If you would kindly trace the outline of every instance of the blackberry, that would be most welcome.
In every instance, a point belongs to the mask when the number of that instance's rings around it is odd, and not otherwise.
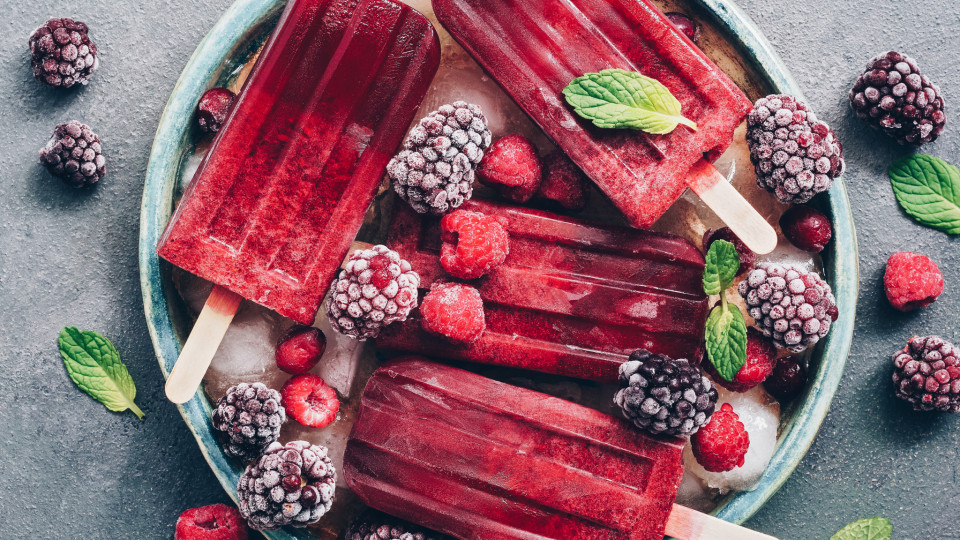
[[[857,116],[867,121],[870,125],[886,134],[902,145],[920,145],[936,140],[942,132],[945,124],[944,101],[938,86],[923,75],[913,59],[903,54],[891,51],[871,59],[849,93],[850,103]]]
[[[797,353],[815,344],[826,335],[832,322],[836,320],[838,312],[830,286],[816,273],[805,271],[797,267],[767,262],[758,264],[739,285],[739,293],[744,299],[748,308],[749,315],[755,319],[758,329],[780,349],[786,348]]]
[[[698,366],[685,359],[675,359],[640,349],[631,354],[628,361],[621,365],[619,371],[620,390],[615,394],[614,401],[628,418],[638,427],[656,435],[692,435],[708,422],[714,411],[718,395],[716,389]]]
[[[916,411],[940,411],[954,413],[960,412],[960,351],[952,344],[937,336],[912,337],[903,350],[893,356],[894,367],[893,380],[895,387],[896,396],[912,404]]]
[[[248,466],[238,482],[238,495],[241,513],[251,528],[258,530],[272,530],[286,526],[305,527],[316,522],[331,508],[335,492],[336,472],[325,447],[313,445],[305,441],[293,441],[284,445],[274,442],[259,459]]]
[[[90,76],[98,67],[97,47],[89,37],[87,24],[68,18],[53,18],[35,30],[28,39],[33,73],[36,80],[54,87],[70,88],[76,84],[86,85]]]
[[[759,186],[774,194],[781,202],[795,204],[806,203],[815,195],[829,189],[834,179],[842,175],[845,165],[840,142],[835,139],[833,131],[824,123],[817,120],[815,115],[804,102],[792,96],[775,94],[759,99],[748,116],[746,137]]]
[[[368,510],[355,519],[347,529],[344,540],[446,540],[450,537],[426,529],[375,510]]]
[[[443,214],[458,207],[472,196],[472,186],[475,176],[475,171],[491,141],[491,133],[487,126],[487,120],[479,106],[458,101],[441,107],[422,119],[409,133],[402,150],[388,164],[386,170],[398,195],[419,213]]]
[[[246,462],[257,458],[267,447],[278,439],[281,426],[286,419],[286,414],[281,402],[280,392],[269,388],[262,383],[255,383],[241,383],[228,389],[225,395],[219,399],[212,417],[212,426],[219,434],[221,445],[228,456],[239,458]]]
[[[41,163],[54,175],[59,177],[67,184],[77,188],[93,185],[105,175],[105,159],[103,155],[100,138],[94,133],[90,127],[77,121],[71,121],[57,126],[51,138],[39,153]]]

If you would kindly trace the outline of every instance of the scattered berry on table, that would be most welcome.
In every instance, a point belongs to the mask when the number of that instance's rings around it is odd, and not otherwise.
[[[793,245],[802,250],[812,253],[820,253],[832,237],[832,227],[830,219],[824,214],[808,206],[794,206],[788,210],[781,216],[780,225],[785,236]]]
[[[217,133],[221,128],[225,120],[233,105],[236,95],[228,89],[215,87],[208,90],[203,94],[198,103],[196,113],[197,126],[205,133]]]
[[[353,520],[346,530],[344,540],[446,540],[450,537],[371,509],[365,512]]]
[[[676,12],[671,12],[664,15],[685,35],[692,41],[696,42],[697,39],[700,33],[700,28],[690,17],[682,13]]]
[[[834,179],[842,175],[845,167],[841,145],[827,124],[817,121],[816,116],[803,102],[792,96],[773,94],[758,100],[747,118],[747,133],[746,137],[759,186],[774,194],[783,203],[804,204],[815,195],[831,188]]]
[[[718,374],[712,364],[706,362],[706,369],[712,376],[714,382],[732,391],[739,392],[745,392],[766,380],[771,374],[776,363],[777,351],[773,344],[757,330],[752,327],[748,329],[746,355],[745,363],[737,373],[732,381],[728,381]]]
[[[771,374],[763,383],[765,389],[778,400],[783,403],[787,402],[797,396],[806,385],[807,381],[807,373],[802,363],[796,358],[791,355],[778,358]]]
[[[69,18],[53,18],[35,30],[29,38],[33,75],[36,80],[54,87],[68,88],[77,84],[86,85],[90,76],[98,67],[97,47],[89,36],[89,30],[86,24]]]
[[[480,212],[475,212],[459,209],[441,218],[441,235],[443,243],[441,249],[440,261],[444,269],[453,276],[462,279],[473,279],[484,275],[503,262],[509,253],[509,235],[506,229],[507,219],[500,216],[488,216]]]
[[[305,441],[294,441],[283,445],[275,443],[256,461],[248,466],[238,482],[237,492],[240,503],[240,511],[250,527],[257,530],[267,530],[278,529],[285,526],[304,527],[317,522],[331,508],[335,492],[336,472],[325,447],[313,445]]]
[[[388,164],[386,170],[397,194],[417,212],[441,215],[460,206],[465,201],[471,198],[475,171],[491,141],[491,134],[487,126],[487,120],[479,106],[459,101],[441,107],[422,119],[409,133],[402,150]]]
[[[56,126],[51,138],[39,153],[41,163],[54,175],[60,178],[69,185],[77,188],[93,185],[105,175],[105,159],[102,153],[101,140],[90,127],[77,121],[70,121]]]
[[[543,177],[536,196],[558,205],[567,211],[579,211],[584,209],[588,203],[590,180],[566,155],[558,151],[544,158],[542,166],[543,172]]]
[[[808,272],[797,267],[769,262],[760,262],[739,285],[739,292],[746,302],[749,315],[754,318],[762,334],[773,341],[777,348],[786,348],[794,352],[800,352],[815,344],[827,334],[833,321],[837,319],[839,313],[830,287],[816,272]]]
[[[906,55],[891,51],[871,59],[849,93],[851,106],[859,117],[865,120],[873,127],[885,133],[902,145],[920,145],[936,140],[942,132],[945,124],[944,101],[938,86],[922,75],[916,62]]]
[[[483,183],[495,188],[501,196],[513,202],[524,203],[528,201],[536,194],[542,179],[542,170],[536,147],[524,136],[516,134],[504,137],[494,142],[486,153],[477,170],[477,177]]]
[[[912,337],[907,345],[893,357],[894,367],[893,379],[896,396],[912,404],[914,409],[920,411],[940,411],[953,413],[960,412],[960,351],[951,343],[937,336]]]
[[[691,435],[707,423],[714,411],[718,396],[716,389],[698,366],[683,358],[675,359],[640,349],[631,354],[628,360],[619,367],[619,388],[614,397],[614,402],[637,427],[656,435]]]
[[[928,306],[935,302],[944,289],[944,281],[942,273],[934,261],[925,256],[909,252],[899,252],[892,254],[888,260],[884,276],[884,285],[887,298],[893,307],[904,312]]]
[[[724,240],[732,243],[736,249],[740,263],[740,267],[738,271],[737,275],[743,275],[753,267],[757,260],[757,254],[748,248],[736,234],[728,227],[723,227],[719,229],[708,229],[703,236],[702,245],[703,252],[707,253],[713,242],[717,240]]]
[[[281,389],[281,403],[289,416],[304,426],[318,428],[325,427],[334,421],[339,410],[340,403],[335,391],[325,383],[321,377],[313,374],[301,374],[293,377],[286,382]]]
[[[437,282],[432,285],[431,289],[423,299],[420,309],[421,317],[421,324],[425,330],[439,334],[458,342],[471,343],[479,339],[485,328],[485,318],[483,304],[479,291],[471,286],[449,282]]]
[[[240,512],[237,508],[223,504],[215,504],[185,510],[176,521],[174,540],[248,540],[248,528]]]
[[[319,328],[297,324],[288,329],[278,340],[275,355],[276,364],[282,371],[296,375],[306,373],[316,366],[325,351],[326,345],[326,338]]]
[[[750,441],[749,436],[743,424],[729,403],[724,403],[712,416],[709,422],[691,437],[691,443],[692,451],[699,464],[706,470],[712,472],[726,472],[743,465]]]
[[[355,251],[332,285],[327,304],[327,313],[331,326],[339,333],[362,340],[377,336],[382,328],[394,322],[405,320],[412,309],[416,307],[420,282],[419,276],[412,268],[409,262],[401,258],[398,253],[382,245],[377,245],[367,249]]]
[[[212,416],[212,426],[218,433],[218,437],[226,454],[246,462],[258,457],[267,447],[278,439],[281,426],[286,419],[285,409],[281,404],[281,394],[259,382],[241,383],[228,389],[225,395],[218,400]]]

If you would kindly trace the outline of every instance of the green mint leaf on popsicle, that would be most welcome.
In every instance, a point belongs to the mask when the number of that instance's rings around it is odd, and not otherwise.
[[[941,159],[927,155],[915,154],[897,160],[889,169],[889,175],[897,200],[906,212],[921,224],[951,234],[960,234],[960,171],[954,166]]]
[[[873,517],[875,518],[861,519],[845,526],[832,536],[830,540],[890,540],[892,535],[892,527],[891,523],[888,519],[881,517]]]
[[[706,256],[705,270],[703,276],[703,285],[705,293],[709,295],[715,295],[720,294],[732,284],[740,267],[739,256],[733,243],[723,240],[717,240],[712,243]]]
[[[588,73],[573,80],[563,91],[566,100],[579,116],[591,121],[600,128],[630,128],[653,134],[668,134],[681,124],[696,132],[697,124],[681,115],[681,102],[664,85],[655,79],[638,73],[619,69],[607,69],[597,73]]]
[[[136,389],[126,367],[122,362],[116,349],[110,341],[96,332],[88,331],[81,331],[74,327],[65,327],[59,335],[59,348],[70,377],[78,387],[105,405],[109,410],[119,412],[129,409],[143,420],[144,414],[134,402]]]

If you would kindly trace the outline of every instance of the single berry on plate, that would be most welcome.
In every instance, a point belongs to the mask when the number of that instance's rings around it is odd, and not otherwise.
[[[781,216],[780,225],[785,236],[793,245],[802,250],[812,253],[820,253],[832,237],[832,226],[829,218],[824,214],[808,206],[794,206],[788,210]]]
[[[619,367],[619,388],[614,397],[614,402],[637,427],[656,435],[691,435],[707,423],[714,411],[718,396],[716,389],[698,366],[683,358],[675,359],[640,349],[631,354],[628,360]]]
[[[815,195],[831,188],[834,179],[842,175],[845,167],[841,145],[827,124],[817,121],[816,116],[803,102],[793,96],[773,94],[758,100],[747,118],[747,132],[746,137],[759,186],[774,194],[781,202],[796,204],[806,203]]]
[[[458,101],[441,107],[422,119],[409,133],[402,150],[390,160],[386,168],[388,175],[397,194],[417,212],[441,215],[460,206],[465,201],[471,198],[475,171],[491,141],[491,133],[487,126],[487,120],[479,106]]]
[[[682,13],[676,12],[671,12],[664,15],[686,36],[692,41],[696,41],[699,36],[700,30],[699,26],[688,16]]]
[[[297,324],[293,326],[281,335],[276,346],[275,357],[277,366],[283,371],[294,375],[306,373],[316,366],[325,351],[326,345],[326,338],[319,328]]]
[[[39,153],[41,163],[54,175],[60,178],[69,185],[76,188],[90,186],[99,181],[105,175],[105,159],[103,155],[100,138],[94,133],[90,127],[77,121],[70,121],[56,126],[51,138]]]
[[[833,321],[837,319],[839,313],[830,287],[816,272],[808,272],[798,267],[768,262],[760,262],[739,285],[739,292],[746,302],[749,315],[755,320],[759,330],[779,348],[786,348],[794,352],[800,352],[815,344],[827,334]]]
[[[29,39],[33,75],[36,80],[54,87],[68,88],[77,84],[86,85],[90,76],[98,67],[97,47],[89,36],[89,30],[86,24],[69,18],[54,18],[49,20],[33,32]]]
[[[483,183],[495,188],[501,196],[513,202],[524,203],[528,201],[536,194],[542,179],[542,170],[536,147],[524,136],[515,134],[504,137],[494,142],[486,153],[477,170],[477,178]]]
[[[305,527],[318,521],[332,506],[336,484],[336,472],[325,447],[313,445],[305,441],[294,441],[283,445],[274,442],[256,462],[249,464],[238,482],[237,493],[240,503],[240,511],[250,527],[257,530],[273,530],[289,525],[296,527]]]
[[[757,254],[748,248],[736,234],[728,227],[723,227],[719,229],[708,229],[703,236],[702,245],[703,252],[707,253],[713,242],[717,240],[724,240],[733,244],[737,252],[740,264],[737,276],[743,275],[753,267],[757,260]]]
[[[346,530],[344,540],[445,540],[451,537],[435,532],[375,510],[369,509],[353,520]]]
[[[920,145],[936,140],[942,132],[945,124],[944,101],[938,86],[922,75],[916,62],[906,55],[891,51],[871,59],[849,93],[850,103],[857,116],[865,120],[873,127],[883,132],[902,145]]]
[[[466,285],[449,282],[438,282],[433,285],[422,301],[420,309],[422,326],[425,330],[442,335],[456,342],[471,343],[479,339],[485,328],[485,317],[482,298],[476,288]]]
[[[915,411],[938,411],[954,413],[960,412],[960,351],[951,343],[937,336],[912,337],[903,350],[893,356],[894,368],[893,380],[896,396],[912,404]]]
[[[806,385],[807,381],[806,369],[798,359],[792,356],[784,356],[777,359],[773,371],[763,384],[765,389],[778,400],[783,403],[787,402],[797,396]]]
[[[712,472],[726,472],[743,465],[750,442],[749,435],[739,417],[729,403],[724,403],[712,416],[709,422],[691,437],[691,449],[698,463],[706,470]]]
[[[459,209],[441,218],[441,236],[443,243],[441,249],[440,261],[444,269],[453,276],[462,279],[473,279],[484,275],[503,262],[509,253],[509,235],[506,229],[508,222],[503,216],[488,216],[482,213]]]
[[[228,89],[216,87],[208,90],[202,95],[198,103],[196,111],[196,118],[198,127],[205,133],[217,133],[221,128],[225,120],[233,105],[236,95]]]
[[[894,308],[905,312],[928,306],[935,302],[944,289],[944,281],[942,273],[934,261],[925,256],[909,252],[899,252],[889,256],[884,276],[884,285],[887,298]]]
[[[214,504],[185,510],[179,517],[176,523],[174,540],[248,540],[248,528],[238,508],[224,504]]]
[[[321,377],[313,374],[301,374],[293,377],[286,382],[281,389],[281,403],[289,416],[304,426],[318,428],[325,427],[334,421],[339,410],[340,403],[335,391],[325,383]]]
[[[543,159],[543,177],[536,195],[537,197],[548,201],[570,211],[579,211],[584,209],[588,203],[590,180],[566,155],[558,151]]]
[[[718,374],[712,364],[706,362],[706,371],[711,374],[714,382],[732,391],[739,392],[745,392],[766,380],[771,374],[776,363],[777,351],[773,344],[757,330],[752,328],[748,328],[747,339],[746,358],[744,364],[737,373],[732,381],[728,381]]]
[[[281,403],[281,394],[259,382],[241,383],[228,389],[225,395],[218,400],[212,416],[212,426],[218,433],[218,438],[226,454],[246,462],[256,458],[271,444],[278,439],[281,426],[286,419],[285,410]]]
[[[419,275],[413,270],[409,262],[401,258],[398,253],[382,245],[377,245],[368,249],[358,250],[351,254],[348,261],[336,280],[332,283],[327,304],[327,313],[331,326],[339,333],[362,340],[377,336],[382,328],[394,322],[406,320],[411,310],[417,306],[418,290],[420,283]]]

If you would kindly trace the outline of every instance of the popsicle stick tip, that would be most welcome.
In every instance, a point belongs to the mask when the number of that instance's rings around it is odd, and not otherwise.
[[[775,537],[740,526],[680,505],[675,503],[665,526],[666,535],[682,540],[779,540]]]

